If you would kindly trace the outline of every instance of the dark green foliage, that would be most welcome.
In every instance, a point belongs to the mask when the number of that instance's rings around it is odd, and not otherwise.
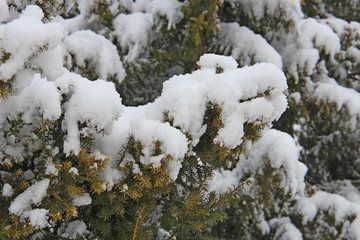
[[[265,220],[268,221],[274,218],[274,216],[286,216],[287,207],[286,205],[291,201],[291,197],[280,187],[281,181],[281,176],[268,165],[263,169],[264,173],[260,170],[253,176],[254,181],[249,189],[245,191],[240,191],[233,196],[229,203],[225,204],[225,207],[228,218],[223,222],[215,224],[212,228],[212,234],[220,239],[272,239],[275,229],[268,229],[271,231],[269,232],[264,231],[264,226],[261,222]]]
[[[309,16],[314,17],[318,16],[323,17],[327,17],[328,13],[332,14],[337,17],[343,19],[347,21],[358,21],[360,18],[360,11],[359,9],[360,3],[355,1],[347,0],[342,1],[332,0],[322,0],[324,1],[316,0],[304,0],[303,7],[303,11]]]

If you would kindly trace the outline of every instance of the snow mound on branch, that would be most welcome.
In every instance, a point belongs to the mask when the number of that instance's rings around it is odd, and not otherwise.
[[[76,220],[68,223],[67,226],[62,228],[58,230],[58,234],[62,237],[72,239],[74,239],[80,236],[83,236],[89,234],[89,232],[86,225],[83,221],[77,220]]]
[[[282,67],[282,59],[278,52],[260,35],[255,33],[246,27],[241,26],[237,23],[222,23],[221,26],[220,36],[220,41],[223,48],[225,52],[230,52],[232,57],[240,60],[242,65],[249,65],[253,62],[264,62],[273,63],[281,69]]]
[[[168,24],[167,29],[175,28],[177,23],[181,20],[183,14],[180,10],[182,3],[181,3],[176,0],[153,0],[151,3],[151,13],[155,16],[159,15],[160,16],[164,16],[168,19]]]
[[[28,5],[19,18],[8,23],[0,26],[0,49],[3,49],[5,52],[10,53],[9,59],[4,63],[0,65],[0,78],[5,79],[9,79],[20,70],[22,70],[26,61],[33,57],[34,53],[40,53],[46,49],[51,49],[56,47],[66,35],[65,27],[59,23],[51,23],[43,24],[41,20],[43,16],[43,14],[40,8],[34,5]],[[26,41],[19,41],[19,39],[26,39]]]
[[[242,0],[240,3],[245,9],[246,12],[251,14],[251,16],[258,20],[264,18],[265,14],[272,16],[280,16],[283,18],[296,22],[300,19],[304,17],[301,9],[300,0],[256,0],[258,1],[250,0]]]
[[[312,18],[308,18],[303,20],[299,23],[300,35],[300,40],[305,48],[310,48],[314,47],[318,49],[324,49],[325,53],[330,55],[331,58],[334,58],[335,54],[340,51],[340,40],[337,34],[327,25],[317,21]]]
[[[281,217],[283,218],[279,218],[271,219],[269,222],[271,228],[275,228],[276,230],[275,234],[274,235],[274,239],[285,240],[291,239],[294,240],[301,240],[303,239],[302,234],[299,229],[296,228],[294,224],[292,224],[290,218],[288,217]]]
[[[323,21],[310,18],[305,19],[299,20],[296,26],[296,34],[293,33],[282,36],[280,41],[275,44],[282,56],[284,60],[284,67],[291,76],[295,79],[296,84],[300,76],[310,76],[314,73],[318,73],[322,71],[327,73],[326,67],[322,67],[323,62],[319,61],[323,53],[329,57],[329,62],[337,65],[335,57],[337,54],[341,54],[340,43],[340,37],[336,32]],[[295,51],[297,54],[293,55]]]
[[[43,228],[47,226],[48,224],[47,217],[48,219],[47,215],[49,211],[50,210],[42,209],[35,209],[33,210],[32,210],[24,212],[23,216],[29,219],[31,225],[35,227],[36,228]]]
[[[85,62],[87,60],[91,62],[96,68],[96,72],[100,78],[106,80],[110,76],[117,76],[118,84],[124,79],[126,74],[116,48],[111,42],[104,37],[93,32],[89,30],[82,30],[74,33],[67,37],[64,41],[67,50],[71,53],[75,55],[75,59],[78,66],[85,68],[86,67]]]
[[[316,191],[311,197],[307,197],[299,198],[297,205],[298,210],[303,216],[303,222],[307,223],[312,221],[320,211],[328,211],[334,215],[336,224],[343,222],[349,222],[343,225],[347,228],[348,236],[352,239],[360,239],[360,205],[355,203],[351,202],[345,198],[337,194],[333,194],[322,191]],[[355,219],[350,221],[347,218],[353,219],[355,216]]]
[[[314,83],[315,90],[314,88],[314,94],[318,100],[321,100],[326,102],[335,103],[338,109],[339,110],[344,107],[346,108],[349,114],[350,119],[347,121],[348,125],[351,130],[355,130],[357,126],[360,115],[360,104],[359,106],[360,98],[360,93],[352,89],[341,86],[334,82],[332,83]]]
[[[45,78],[41,78],[40,74],[36,74],[30,86],[24,89],[19,97],[18,101],[18,105],[21,110],[20,111],[24,113],[23,118],[25,122],[31,123],[35,114],[37,114],[38,108],[44,119],[50,120],[54,120],[59,118],[61,114],[60,95],[58,90],[53,82],[48,82]]]
[[[126,14],[120,14],[113,20],[115,30],[111,37],[116,37],[118,42],[123,50],[128,52],[124,59],[127,62],[131,62],[135,60],[142,52],[145,47],[148,43],[148,34],[153,24],[153,19],[152,14],[146,13],[136,12],[138,13]]]
[[[265,132],[261,140],[254,147],[253,151],[249,155],[244,163],[244,169],[248,168],[248,172],[265,167],[266,161],[263,161],[267,158],[272,168],[277,169],[285,168],[284,169],[285,176],[283,176],[283,182],[280,187],[284,188],[286,192],[289,192],[294,195],[296,193],[303,193],[305,186],[304,178],[308,168],[302,163],[298,161],[300,149],[296,145],[294,139],[289,135],[277,130],[270,130]]]
[[[232,58],[226,56],[222,56],[214,54],[204,54],[206,55],[201,56],[198,62],[197,63],[200,68],[206,68],[215,69],[218,67],[222,68],[223,70],[236,69],[238,66],[237,62]]]
[[[73,204],[76,206],[81,206],[88,205],[92,203],[92,200],[89,193],[85,193],[81,195],[74,195],[73,198]]]
[[[7,183],[6,182],[3,186],[2,191],[2,196],[9,197],[11,197],[13,195],[14,191],[11,185]]]
[[[70,72],[65,74],[55,82],[60,89],[62,94],[71,94],[70,100],[65,103],[65,113],[63,125],[63,129],[68,132],[64,145],[64,153],[69,154],[72,152],[76,154],[80,151],[80,131],[78,126],[78,122],[82,123],[86,121],[88,128],[86,129],[88,133],[84,130],[81,134],[87,135],[89,133],[94,133],[94,130],[100,131],[103,130],[110,130],[115,119],[119,117],[123,109],[120,96],[116,91],[113,83],[107,82],[102,80],[90,81],[76,74]]]
[[[26,210],[30,208],[31,204],[39,204],[41,201],[46,195],[46,191],[49,185],[50,181],[49,179],[44,179],[38,182],[37,182],[28,188],[22,193],[17,196],[11,204],[9,208],[10,212],[19,216]]]
[[[168,81],[164,83],[162,95],[155,103],[161,105],[162,111],[169,111],[169,116],[174,119],[174,126],[180,127],[184,133],[188,133],[192,136],[195,142],[199,139],[203,132],[202,120],[204,116],[207,105],[210,102],[219,104],[222,109],[221,115],[223,119],[224,127],[220,129],[215,141],[223,146],[233,148],[242,143],[243,131],[243,124],[248,121],[253,122],[259,121],[270,122],[280,117],[287,105],[286,97],[283,95],[283,91],[287,88],[286,79],[283,73],[279,68],[272,64],[266,63],[261,63],[250,67],[246,67],[238,69],[233,69],[237,62],[231,57],[218,56],[211,54],[205,54],[199,63],[207,64],[201,69],[191,74],[182,75],[173,77]],[[220,74],[216,74],[216,69],[213,67],[215,63],[219,66],[224,66],[224,72]],[[228,63],[232,61],[232,65]]]
[[[111,135],[99,138],[100,144],[104,152],[109,154],[113,159],[120,159],[118,153],[127,142],[129,135],[142,142],[144,156],[140,159],[142,163],[160,166],[161,159],[169,155],[172,159],[168,166],[170,177],[175,180],[181,167],[181,162],[186,153],[191,151],[205,132],[207,126],[203,123],[206,109],[209,103],[218,104],[222,109],[221,114],[224,126],[220,129],[215,142],[229,148],[233,148],[242,143],[244,122],[259,122],[268,123],[280,117],[287,105],[287,100],[283,93],[287,86],[285,77],[281,70],[273,64],[265,63],[239,69],[235,60],[231,57],[220,56],[213,54],[206,54],[199,60],[200,69],[190,74],[175,76],[164,83],[162,94],[155,102],[139,107],[125,107],[124,112],[117,121]],[[161,143],[162,155],[153,157],[154,142],[158,139]],[[164,122],[165,112],[172,123]],[[218,74],[217,67],[223,68],[223,72]],[[118,162],[116,161],[109,165],[115,168]],[[191,135],[191,140],[187,139]]]
[[[233,171],[225,170],[221,172],[217,172],[214,177],[210,182],[210,191],[215,191],[221,194],[226,192],[230,188],[235,185],[242,179],[244,175],[250,173],[255,174],[258,169],[265,168],[267,164],[282,174],[282,181],[281,186],[286,192],[290,192],[292,195],[299,194],[303,194],[305,187],[304,178],[308,168],[302,163],[298,161],[299,153],[299,149],[296,145],[294,139],[289,135],[277,130],[269,129],[271,130],[266,131],[258,143],[253,146],[249,154],[241,157],[238,165]]]
[[[47,214],[49,211],[45,209],[31,209],[31,205],[33,204],[37,205],[41,203],[42,199],[46,196],[48,187],[50,183],[50,179],[44,179],[37,182],[31,186],[27,188],[24,192],[18,195],[11,204],[9,208],[9,212],[16,215],[24,217],[29,219],[31,225],[37,228],[43,228],[48,225],[47,218]]]

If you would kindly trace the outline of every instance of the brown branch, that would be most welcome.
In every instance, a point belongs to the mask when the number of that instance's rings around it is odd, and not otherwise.
[[[170,236],[167,240],[170,240],[174,238],[174,236],[175,238],[178,233],[179,232],[177,232],[176,232]]]
[[[145,213],[143,217],[141,217],[141,219],[139,223],[139,226],[141,226],[142,222],[151,211],[149,211]]]
[[[140,221],[142,213],[145,207],[146,206],[143,206],[139,213],[135,227],[132,240],[135,240],[136,238],[136,234],[138,230],[138,229],[140,226]]]
[[[127,152],[131,142],[133,139],[133,138],[134,137],[130,136],[127,144],[122,155],[120,159],[120,163],[122,163],[123,159],[124,160],[126,152]]]

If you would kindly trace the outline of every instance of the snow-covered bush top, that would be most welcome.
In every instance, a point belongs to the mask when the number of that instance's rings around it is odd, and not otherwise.
[[[322,12],[315,17],[302,11],[310,1],[290,0],[211,0],[197,16],[197,9],[190,9],[196,1],[160,0],[106,0],[50,1],[51,9],[41,8],[28,2],[40,5],[42,1],[0,1],[0,184],[2,205],[10,217],[0,216],[3,221],[0,236],[15,237],[21,231],[25,235],[32,231],[38,231],[34,238],[52,234],[63,238],[96,237],[95,232],[107,232],[106,225],[129,216],[122,224],[133,233],[134,240],[140,228],[155,226],[163,239],[172,239],[183,226],[191,226],[198,231],[205,228],[201,214],[210,217],[219,210],[218,204],[248,183],[255,181],[254,186],[245,188],[236,204],[245,205],[240,211],[235,209],[234,216],[244,221],[253,222],[257,229],[249,232],[280,239],[308,237],[307,225],[314,223],[331,228],[330,233],[339,238],[360,238],[358,227],[360,221],[359,192],[350,182],[343,181],[333,184],[317,183],[320,191],[306,187],[305,175],[308,169],[299,159],[303,157],[310,164],[336,163],[337,152],[328,146],[325,152],[321,145],[332,141],[344,148],[342,161],[350,161],[355,169],[358,164],[359,107],[360,23],[347,22],[326,12],[328,2],[316,1]],[[125,82],[133,78],[147,84],[152,70],[158,79],[155,85],[163,86],[157,97],[145,105],[133,107],[124,105]],[[276,127],[290,131],[292,135],[271,128],[289,106],[292,112]],[[322,110],[331,120],[321,123]],[[232,14],[225,23],[218,16]],[[147,86],[130,87],[130,92]],[[222,13],[218,10],[222,4],[226,5]],[[204,52],[215,52],[232,56],[225,56]],[[90,221],[98,216],[102,221]],[[319,131],[314,138],[311,131]],[[184,224],[179,227],[174,219]]]

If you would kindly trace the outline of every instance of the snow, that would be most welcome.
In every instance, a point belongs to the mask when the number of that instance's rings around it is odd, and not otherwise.
[[[270,129],[264,133],[260,141],[253,146],[247,155],[241,156],[240,161],[236,167],[232,171],[228,170],[224,170],[216,173],[214,177],[209,183],[210,191],[215,191],[221,194],[225,193],[230,188],[238,183],[247,173],[255,174],[257,170],[264,168],[268,163],[276,171],[280,173],[283,179],[280,187],[284,189],[284,191],[293,195],[298,194],[303,194],[305,187],[304,179],[308,168],[298,160],[300,150],[296,145],[295,140],[289,135],[277,130]]]
[[[115,31],[112,36],[117,38],[117,40],[123,50],[128,52],[124,59],[125,62],[133,62],[143,51],[143,50],[147,45],[149,40],[148,37],[150,31],[153,24],[153,19],[151,14],[138,12],[137,13],[127,14],[120,14],[113,20]],[[137,26],[136,28],[132,26]]]
[[[100,78],[105,80],[111,76],[117,76],[118,84],[124,79],[126,74],[119,56],[117,52],[116,46],[104,37],[95,33],[95,32],[88,30],[84,30],[80,31],[77,31],[67,37],[64,41],[67,51],[75,55],[76,64],[84,69],[86,67],[85,62],[87,60],[91,62],[96,68],[96,72]]]
[[[339,37],[343,36],[346,32],[346,30],[349,24],[347,21],[338,18],[332,17],[331,18],[321,19],[320,22],[323,23],[327,24],[330,27],[337,33]]]
[[[48,82],[46,78],[41,78],[40,74],[36,74],[30,86],[24,89],[18,100],[18,104],[19,108],[23,108],[19,111],[24,113],[23,118],[24,122],[31,123],[34,116],[37,112],[39,108],[39,110],[44,119],[49,120],[54,120],[59,118],[61,114],[60,97],[59,92],[56,86],[53,82]]]
[[[350,59],[354,59],[356,62],[360,62],[360,50],[358,48],[351,46],[353,47],[349,47],[346,51],[346,58]]]
[[[32,180],[33,178],[34,180],[35,175],[32,170],[28,169],[30,170],[25,171],[23,174],[23,178],[28,181]]]
[[[40,49],[47,45],[47,48],[51,49],[55,47],[60,43],[61,39],[65,37],[66,33],[64,26],[58,23],[51,23],[43,24],[41,21],[43,14],[40,8],[34,5],[28,5],[19,18],[0,26],[0,37],[2,40],[0,43],[0,48],[11,54],[10,58],[4,63],[0,65],[0,77],[4,79],[8,79],[19,71],[23,69],[26,61],[36,52],[40,53]],[[27,41],[18,41],[18,39],[27,39]]]
[[[10,17],[9,10],[6,0],[0,0],[0,23],[4,22]]]
[[[86,122],[91,129],[86,129],[92,132],[103,130],[110,130],[115,119],[119,117],[123,108],[119,94],[116,92],[114,84],[102,80],[90,81],[76,74],[70,72],[57,79],[55,83],[61,90],[61,94],[71,94],[69,101],[65,103],[65,113],[63,125],[63,129],[67,131],[67,137],[64,144],[64,152],[68,155],[72,152],[76,154],[80,151],[80,131],[78,127],[78,122]]]
[[[155,16],[159,15],[160,16],[164,16],[167,18],[168,22],[167,29],[170,30],[171,28],[175,28],[177,23],[180,21],[183,16],[182,12],[180,11],[182,4],[176,0],[155,0],[151,1],[151,13]]]
[[[253,17],[258,20],[264,18],[265,14],[273,16],[279,16],[287,20],[291,20],[296,23],[299,19],[303,18],[303,14],[300,7],[299,0],[259,0],[255,1],[251,0],[242,0],[241,4],[246,12],[250,14]]]
[[[203,134],[204,129],[201,123],[205,112],[206,104],[209,102],[218,103],[222,109],[222,114],[224,127],[220,129],[215,141],[224,146],[232,148],[240,144],[243,133],[243,122],[261,120],[265,122],[274,120],[278,118],[286,108],[287,102],[285,97],[282,93],[287,87],[285,77],[281,71],[276,66],[266,63],[257,64],[253,66],[239,69],[232,69],[237,63],[233,60],[233,66],[226,68],[229,64],[231,57],[227,57],[227,62],[221,56],[214,62],[213,55],[205,55],[207,59],[205,64],[212,63],[203,67],[200,62],[201,69],[193,73],[182,76],[176,76],[164,83],[163,92],[161,99],[166,107],[164,110],[169,111],[169,116],[174,119],[174,125],[181,127],[182,131],[190,133],[195,142]],[[224,67],[224,73],[220,74],[215,74],[214,64]],[[259,95],[271,89],[269,97],[256,97]],[[238,101],[252,99],[241,104]],[[262,111],[265,107],[266,105],[266,112]]]
[[[66,228],[60,229],[59,230],[58,234],[60,234],[60,236],[64,238],[75,239],[79,236],[83,236],[89,234],[89,232],[86,225],[83,221],[79,220],[74,220],[76,221],[72,221],[67,224]]]
[[[6,197],[10,197],[12,196],[14,192],[12,186],[10,184],[6,183],[5,183],[2,190],[2,196]]]
[[[308,18],[303,20],[299,23],[300,33],[301,33],[300,37],[300,41],[305,45],[303,46],[310,48],[314,45],[317,49],[324,49],[325,53],[330,55],[333,59],[335,55],[340,49],[340,40],[337,34],[328,26],[319,22],[312,18]]]
[[[347,180],[344,180],[340,181],[340,180],[335,182],[331,182],[326,186],[328,192],[332,192],[340,195],[344,197],[348,200],[356,204],[360,205],[360,193],[358,189],[353,185],[352,185],[351,181]]]
[[[360,114],[360,105],[359,107],[360,96],[359,92],[349,88],[343,87],[335,83],[317,83],[313,86],[315,86],[314,93],[318,100],[322,100],[325,102],[335,103],[339,111],[343,107],[349,112],[348,126],[351,130],[355,130],[357,127],[358,121]]]
[[[84,193],[81,195],[75,195],[73,198],[73,204],[76,206],[83,206],[88,205],[92,203],[92,200],[89,193]]]
[[[277,66],[269,63],[264,63],[238,69],[236,61],[231,57],[220,56],[213,54],[204,54],[198,62],[200,69],[190,74],[174,76],[164,83],[162,94],[155,102],[139,107],[125,107],[123,113],[115,124],[112,132],[107,136],[98,136],[97,139],[103,151],[108,154],[114,159],[119,159],[119,152],[123,151],[122,147],[126,146],[129,136],[133,136],[136,140],[140,140],[144,149],[140,161],[144,164],[150,164],[158,168],[162,158],[171,157],[168,167],[170,177],[175,180],[181,167],[181,162],[186,153],[190,151],[189,142],[185,134],[189,134],[192,138],[192,147],[196,145],[207,127],[202,124],[208,102],[218,103],[222,110],[222,115],[224,126],[220,129],[215,141],[226,147],[233,148],[242,143],[243,129],[243,124],[248,121],[257,121],[270,122],[280,117],[287,105],[286,98],[283,93],[287,87],[285,76]],[[154,144],[157,140],[161,142],[162,155],[156,157],[152,156]],[[173,126],[166,122],[162,122],[164,112],[168,113],[169,118],[173,120]],[[216,73],[216,66],[223,68],[224,72],[219,74]],[[118,162],[114,161],[110,164],[112,168],[117,167]],[[138,171],[134,163],[134,170]]]
[[[79,175],[78,170],[77,168],[73,167],[72,166],[69,170],[69,173],[73,175]]]
[[[299,198],[297,202],[297,207],[299,211],[303,216],[303,220],[305,223],[313,220],[319,211],[328,211],[332,213],[335,217],[336,224],[345,221],[347,217],[355,217],[348,227],[349,238],[356,239],[360,239],[360,232],[358,227],[360,223],[360,205],[352,203],[345,198],[337,194],[333,194],[322,191],[316,191],[311,197],[307,197]]]
[[[48,175],[53,175],[57,176],[58,174],[58,170],[55,165],[52,161],[48,161],[46,165],[45,174]]]
[[[276,228],[276,231],[273,238],[275,239],[284,240],[289,240],[287,239],[296,240],[303,240],[302,235],[300,231],[292,224],[290,218],[288,217],[284,217],[282,218],[278,218],[272,219],[268,222],[272,228]]]
[[[16,215],[20,216],[24,211],[29,209],[32,203],[33,204],[39,204],[46,195],[46,192],[49,185],[50,181],[49,179],[44,179],[35,183],[29,187],[22,193],[17,196],[11,204],[9,208],[10,213],[16,214]]]
[[[113,188],[114,184],[120,181],[124,176],[124,175],[121,171],[116,168],[110,167],[110,166],[98,175],[104,180],[105,185],[107,190],[111,190]],[[115,160],[111,163],[114,165]]]
[[[37,67],[42,70],[43,74],[47,77],[49,81],[53,81],[59,77],[64,73],[63,62],[63,60],[64,50],[62,46],[58,45],[52,49],[40,53],[33,59],[32,63],[36,69],[36,67]]]
[[[94,153],[97,160],[107,160],[106,152],[110,158],[110,163],[98,176],[104,180],[104,188],[109,191],[126,176],[119,169],[119,165],[129,161],[133,163],[133,174],[143,174],[140,167],[128,153],[121,164],[119,160],[130,137],[142,142],[143,148],[139,163],[156,167],[166,164],[170,179],[176,180],[186,155],[191,154],[208,127],[203,122],[206,110],[210,102],[221,107],[222,125],[213,143],[233,149],[243,143],[249,152],[241,156],[238,165],[232,170],[219,170],[209,183],[209,190],[224,194],[248,174],[253,176],[260,169],[270,165],[281,178],[280,187],[297,201],[296,206],[305,223],[312,222],[321,211],[328,211],[335,216],[337,223],[345,222],[347,218],[355,217],[354,221],[343,224],[351,237],[360,239],[360,192],[349,182],[333,183],[324,191],[318,191],[310,197],[304,196],[306,167],[299,159],[300,148],[289,134],[270,129],[271,122],[278,119],[288,106],[285,94],[287,83],[282,68],[296,80],[305,81],[310,95],[320,101],[337,104],[338,110],[346,109],[350,130],[358,129],[360,95],[358,91],[342,86],[327,76],[330,71],[322,55],[326,54],[331,64],[336,63],[335,56],[341,56],[355,65],[360,62],[359,40],[360,24],[356,22],[347,22],[329,15],[327,19],[304,18],[299,0],[249,0],[237,1],[256,21],[268,16],[287,20],[292,29],[273,35],[269,30],[264,37],[250,29],[252,23],[247,27],[234,23],[222,23],[219,38],[221,50],[232,57],[204,54],[198,61],[199,69],[189,74],[175,76],[165,82],[161,96],[153,102],[143,106],[133,107],[123,106],[114,84],[106,81],[115,77],[117,85],[124,80],[126,74],[120,54],[125,64],[131,64],[146,54],[158,29],[153,26],[165,23],[168,30],[174,29],[183,17],[181,10],[182,2],[175,0],[131,0],[109,1],[111,14],[115,15],[113,32],[100,31],[96,16],[89,12],[96,1],[78,0],[80,15],[66,20],[59,16],[43,22],[44,14],[38,6],[29,5],[19,14],[8,8],[7,0],[0,1],[0,50],[10,54],[8,59],[0,65],[0,78],[6,81],[15,75],[13,84],[14,94],[6,101],[0,101],[0,152],[1,164],[11,164],[23,161],[25,147],[21,137],[37,138],[32,132],[39,115],[45,120],[61,120],[61,127],[65,135],[63,150],[67,157],[80,152],[80,137],[95,134],[97,147],[101,150]],[[14,197],[13,183],[2,183],[2,196],[11,200],[9,212],[29,221],[34,228],[44,228],[48,226],[49,210],[35,207],[41,204],[46,195],[50,183],[49,179],[38,180],[44,174],[53,179],[60,173],[52,159],[46,159],[44,169],[26,170],[22,178],[33,184],[24,191]],[[259,213],[258,225],[264,234],[275,228],[274,237],[278,239],[302,239],[302,235],[289,218],[280,216],[267,222],[263,213]],[[77,234],[84,236],[89,233],[86,224],[80,219],[69,223],[58,231],[63,238],[76,238]],[[244,123],[268,124],[262,133],[262,138],[254,145],[244,141]],[[18,113],[28,125],[24,126],[18,136],[5,134],[9,127],[8,121],[15,120]],[[86,68],[86,60],[95,68],[96,75],[102,80],[91,81],[81,76],[81,68]],[[74,206],[85,206],[93,203],[89,193],[72,196]],[[289,95],[299,105],[304,98],[300,90]],[[342,50],[339,43],[350,35],[348,48]],[[154,156],[153,152],[156,142],[160,142],[161,154]],[[60,151],[50,144],[47,148],[55,157]],[[159,237],[169,237],[171,233],[159,228]],[[348,65],[336,70],[346,77]],[[74,176],[79,175],[79,170],[73,167],[68,170]],[[294,129],[300,132],[303,126],[294,123]],[[165,112],[172,123],[164,122]],[[77,64],[77,69],[70,70],[73,63]],[[86,123],[86,127],[79,129],[81,123]],[[123,192],[129,187],[123,183]],[[98,169],[96,162],[91,168]],[[117,40],[119,50],[114,44]]]
[[[37,205],[41,203],[42,199],[46,196],[46,192],[48,187],[50,183],[50,179],[44,179],[35,183],[29,187],[22,193],[17,196],[12,202],[9,208],[9,212],[16,215],[29,219],[31,225],[37,228],[45,228],[48,224],[47,219],[47,215],[50,210],[35,208],[37,209],[31,209],[31,205],[33,204]]]
[[[24,212],[23,216],[29,219],[31,225],[35,227],[36,228],[43,228],[47,226],[48,225],[47,218],[49,218],[45,215],[47,215],[49,211],[45,209],[35,209],[33,210],[32,210]]]
[[[165,230],[161,228],[159,228],[158,231],[158,237],[160,240],[164,240],[169,239],[169,238],[171,235],[170,233]]]
[[[238,66],[237,62],[232,58],[225,56],[221,56],[214,54],[204,54],[204,55],[200,57],[199,61],[197,63],[200,68],[207,68],[215,70],[218,67],[222,68],[223,70],[227,69],[226,70],[230,69],[232,70],[237,68]]]
[[[255,33],[246,27],[241,26],[237,23],[221,23],[220,39],[221,45],[224,49],[225,53],[230,51],[232,57],[236,59],[240,59],[242,65],[250,65],[254,62],[264,62],[273,63],[281,69],[282,67],[282,59],[278,52],[260,35]]]

